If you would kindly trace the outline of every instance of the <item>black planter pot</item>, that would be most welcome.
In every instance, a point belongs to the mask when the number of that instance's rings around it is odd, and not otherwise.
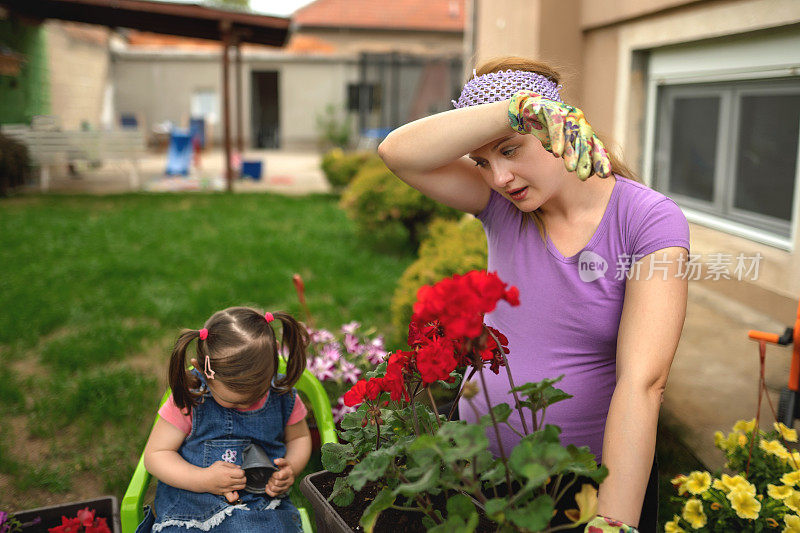
[[[41,518],[41,522],[23,529],[23,533],[48,533],[48,528],[62,525],[62,515],[71,518],[76,516],[78,511],[87,507],[96,511],[96,517],[106,518],[109,528],[115,533],[121,533],[119,510],[117,500],[114,496],[105,496],[100,498],[78,502],[57,505],[22,511],[14,513],[15,518],[22,523],[33,522],[37,517]]]
[[[317,533],[352,533],[353,531],[341,517],[338,513],[317,488],[312,481],[329,473],[323,470],[309,475],[303,478],[300,484],[300,489],[302,493],[309,501],[313,509],[316,523]]]

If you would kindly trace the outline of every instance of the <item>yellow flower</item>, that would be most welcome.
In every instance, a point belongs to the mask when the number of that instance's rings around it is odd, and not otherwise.
[[[768,441],[764,440],[760,440],[759,444],[760,448],[766,452],[780,457],[784,456],[788,456],[788,452],[784,446],[780,442],[776,440]]]
[[[738,488],[731,491],[727,496],[731,503],[732,508],[734,509],[739,517],[745,519],[756,519],[761,509],[761,503],[751,494],[740,488]]]
[[[800,470],[797,470],[790,473],[784,474],[781,478],[781,482],[786,485],[793,486],[800,483]]]
[[[744,446],[747,441],[747,437],[740,433],[732,432],[728,434],[726,440],[722,444],[722,446],[726,451],[735,449],[739,446]]]
[[[752,432],[754,430],[756,422],[755,418],[749,421],[741,420],[737,421],[733,428],[734,431],[738,431],[746,433]]]
[[[709,489],[711,485],[711,476],[708,472],[692,471],[685,483],[686,489],[692,494],[696,495],[701,494]]]
[[[723,451],[726,450],[725,443],[725,438],[724,434],[720,431],[716,431],[714,434],[714,442],[715,446],[723,450]]]
[[[787,498],[792,494],[793,490],[791,486],[785,485],[781,486],[777,486],[772,484],[767,484],[768,492],[768,496],[774,499],[779,500],[783,500]]]
[[[800,512],[800,492],[793,490],[790,496],[789,496],[783,500],[784,505],[785,505],[795,512]]]
[[[786,514],[784,517],[784,522],[787,527],[783,529],[782,533],[800,533],[800,516],[796,515]]]
[[[789,442],[797,442],[798,438],[796,430],[789,428],[782,423],[776,421],[773,425],[778,432],[782,435],[783,439]]]
[[[665,523],[665,533],[686,533],[685,530],[678,525],[680,518],[678,515],[674,515],[673,520]]]
[[[702,503],[699,499],[693,498],[689,498],[685,504],[682,513],[682,517],[690,524],[692,528],[697,529],[704,527],[707,521],[707,518],[703,510]]]
[[[565,511],[565,515],[574,523],[585,523],[592,519],[596,514],[598,502],[597,494],[598,490],[588,483],[582,485],[581,491],[574,496],[579,509],[569,509]]]
[[[756,493],[756,489],[754,485],[750,483],[740,475],[733,476],[729,476],[726,474],[722,474],[721,480],[714,480],[712,487],[716,489],[721,490],[726,493],[728,493],[734,490],[741,490],[754,497]]]
[[[685,475],[680,474],[671,480],[671,484],[676,487],[679,495],[684,495],[687,491],[686,482],[687,484],[688,479]]]

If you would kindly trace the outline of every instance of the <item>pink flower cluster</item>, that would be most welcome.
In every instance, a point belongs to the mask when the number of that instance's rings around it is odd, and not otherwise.
[[[321,382],[332,382],[342,385],[351,385],[357,383],[365,371],[381,363],[388,353],[384,350],[384,342],[382,336],[371,337],[369,332],[362,332],[359,322],[351,322],[342,326],[338,337],[328,330],[309,328],[310,340],[307,367]],[[332,408],[335,422],[341,420],[345,413],[356,410],[345,405],[340,395],[338,395],[338,404]]]

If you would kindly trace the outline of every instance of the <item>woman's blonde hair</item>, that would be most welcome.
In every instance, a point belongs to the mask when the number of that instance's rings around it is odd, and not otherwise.
[[[475,76],[507,70],[517,70],[533,72],[542,75],[557,84],[562,83],[562,77],[556,67],[550,64],[521,57],[507,56],[488,60],[478,66],[475,70]],[[642,182],[624,161],[609,149],[608,154],[611,164],[612,172],[634,181]],[[544,226],[538,208],[529,214],[544,240]],[[595,132],[608,149],[609,145]],[[523,217],[523,222],[527,221],[527,217]]]

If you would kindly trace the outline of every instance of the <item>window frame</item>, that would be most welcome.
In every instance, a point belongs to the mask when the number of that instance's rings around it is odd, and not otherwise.
[[[741,72],[731,76],[707,77],[700,76],[651,78],[649,83],[646,119],[646,139],[644,169],[645,181],[674,199],[682,207],[689,221],[793,252],[800,213],[800,132],[798,136],[798,149],[795,163],[794,194],[787,236],[787,223],[780,219],[734,207],[738,150],[741,97],[762,94],[796,94],[800,88],[800,79],[794,71],[784,71],[781,76],[776,73],[752,73],[748,76]],[[671,113],[675,98],[720,96],[714,183],[714,195],[711,202],[669,192],[669,178],[659,167],[657,159],[662,152],[668,157],[671,149]],[[667,116],[670,120],[659,120]]]

